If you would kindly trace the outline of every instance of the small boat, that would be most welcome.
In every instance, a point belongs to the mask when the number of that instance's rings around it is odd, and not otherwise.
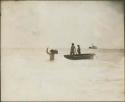
[[[87,54],[82,54],[70,55],[64,55],[64,57],[71,60],[75,60],[88,59],[93,59],[95,54],[93,53],[89,53]]]
[[[91,46],[93,47],[89,47],[89,49],[97,49],[97,47],[95,46]]]
[[[97,46],[96,46],[92,44],[93,45],[88,48],[90,49],[97,49]]]

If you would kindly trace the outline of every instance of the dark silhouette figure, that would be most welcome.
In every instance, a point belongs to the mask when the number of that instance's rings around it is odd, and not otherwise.
[[[74,43],[72,43],[70,51],[70,55],[75,55],[76,49],[74,45]]]
[[[48,55],[49,53],[50,58],[50,61],[54,61],[54,55],[59,53],[57,52],[59,51],[51,49],[49,52],[47,47],[46,51]]]
[[[81,50],[80,45],[77,45],[78,49],[77,47],[77,54],[81,54]]]

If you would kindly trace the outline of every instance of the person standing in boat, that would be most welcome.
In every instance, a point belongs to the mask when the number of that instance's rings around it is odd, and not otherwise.
[[[54,58],[55,54],[58,54],[58,51],[56,50],[51,49],[49,52],[47,47],[46,51],[48,55],[49,53],[50,59],[50,61],[54,61]]]
[[[78,49],[77,47],[77,54],[81,55],[79,54],[81,54],[81,50],[80,45],[77,45]]]
[[[75,55],[76,49],[74,43],[72,43],[70,51],[70,55]]]

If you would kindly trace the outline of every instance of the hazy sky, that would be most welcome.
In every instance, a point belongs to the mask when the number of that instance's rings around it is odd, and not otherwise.
[[[1,19],[2,23],[1,22],[2,26],[1,28],[2,32],[1,38],[2,36],[2,47],[9,48],[41,48],[45,47],[66,48],[71,46],[69,45],[73,42],[76,44],[80,44],[82,48],[86,48],[93,43],[99,47],[104,48],[124,48],[124,17],[123,6],[122,2],[118,1],[7,1],[9,2],[4,1],[3,3],[2,1],[2,15]]]

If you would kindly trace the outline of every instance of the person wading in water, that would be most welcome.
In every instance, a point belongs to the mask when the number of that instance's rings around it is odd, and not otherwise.
[[[50,61],[54,61],[54,58],[55,54],[58,54],[58,51],[56,50],[51,49],[49,52],[47,47],[46,51],[48,55],[49,53],[50,59]]]

